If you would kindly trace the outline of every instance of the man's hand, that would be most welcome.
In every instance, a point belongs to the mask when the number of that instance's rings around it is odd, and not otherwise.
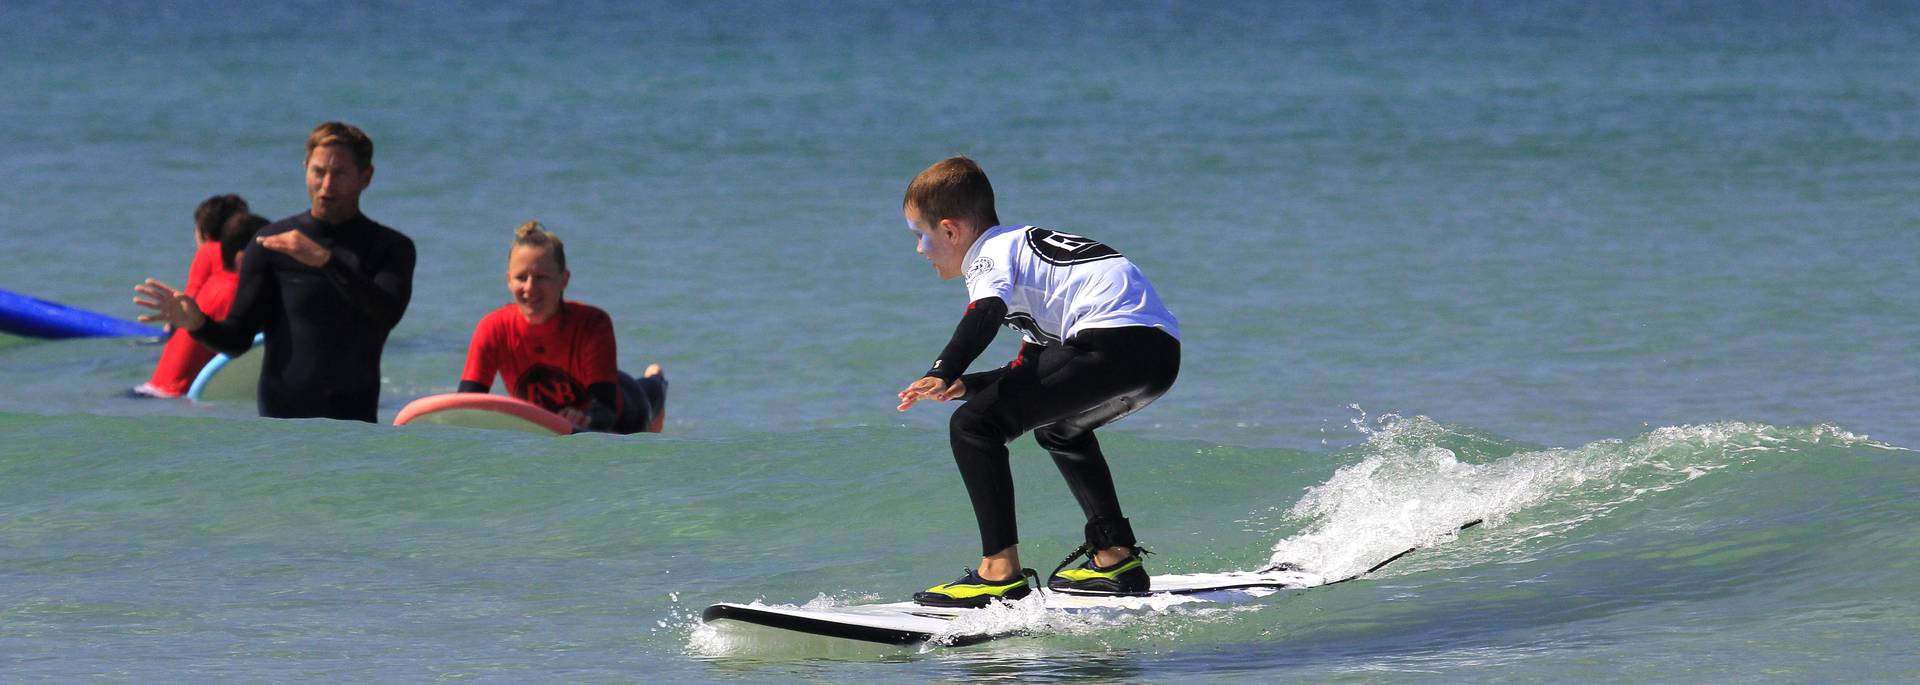
[[[329,249],[319,244],[298,230],[290,230],[279,234],[256,238],[257,242],[266,248],[289,255],[302,264],[314,268],[322,267],[330,260],[331,254]]]
[[[901,402],[897,407],[897,411],[906,411],[923,398],[944,402],[964,396],[966,392],[964,382],[956,378],[951,384],[938,377],[928,376],[915,381],[897,394]]]
[[[150,299],[134,298],[134,303],[159,312],[139,316],[138,321],[145,323],[164,321],[175,329],[184,330],[190,333],[197,330],[206,323],[207,318],[192,297],[178,291],[164,283],[150,278],[133,288],[140,294]]]

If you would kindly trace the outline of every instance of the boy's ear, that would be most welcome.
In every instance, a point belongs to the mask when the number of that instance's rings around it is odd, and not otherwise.
[[[952,218],[942,218],[938,224],[941,230],[947,234],[950,234],[956,240],[966,238],[968,233],[973,232],[970,227]]]

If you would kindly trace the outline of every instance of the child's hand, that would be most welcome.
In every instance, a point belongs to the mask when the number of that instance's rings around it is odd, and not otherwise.
[[[950,384],[938,377],[928,376],[916,381],[898,393],[901,403],[896,410],[905,412],[922,399],[931,399],[943,402],[965,396],[965,384],[958,378]]]

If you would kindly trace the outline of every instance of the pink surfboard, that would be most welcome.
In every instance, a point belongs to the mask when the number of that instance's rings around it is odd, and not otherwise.
[[[395,416],[394,425],[433,424],[566,435],[574,431],[570,421],[537,405],[508,396],[478,393],[450,393],[424,397],[410,402]]]

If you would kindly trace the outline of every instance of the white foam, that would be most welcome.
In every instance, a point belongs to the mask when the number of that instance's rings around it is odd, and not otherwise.
[[[1512,514],[1560,498],[1574,503],[1573,510],[1544,528],[1546,535],[1603,515],[1618,506],[1776,450],[1781,442],[1835,440],[1851,444],[1871,442],[1831,426],[1797,430],[1734,422],[1659,428],[1630,441],[1606,440],[1576,448],[1522,451],[1485,463],[1467,463],[1441,444],[1448,438],[1465,438],[1427,417],[1387,418],[1365,431],[1364,458],[1338,470],[1323,484],[1313,487],[1285,513],[1288,518],[1309,521],[1300,532],[1273,544],[1271,563],[1289,563],[1332,578],[1353,576],[1404,550],[1437,544],[1453,537],[1460,525],[1478,519],[1495,528]]]
[[[1195,595],[1156,595],[1144,597],[1082,601],[1075,597],[1041,592],[1015,602],[996,603],[984,609],[968,612],[953,621],[924,645],[923,651],[951,645],[961,636],[996,635],[1059,635],[1080,636],[1106,633],[1176,615],[1183,621],[1226,617],[1234,613],[1231,605],[1215,604]],[[1252,596],[1265,596],[1278,591],[1270,588],[1256,588],[1240,591]]]

